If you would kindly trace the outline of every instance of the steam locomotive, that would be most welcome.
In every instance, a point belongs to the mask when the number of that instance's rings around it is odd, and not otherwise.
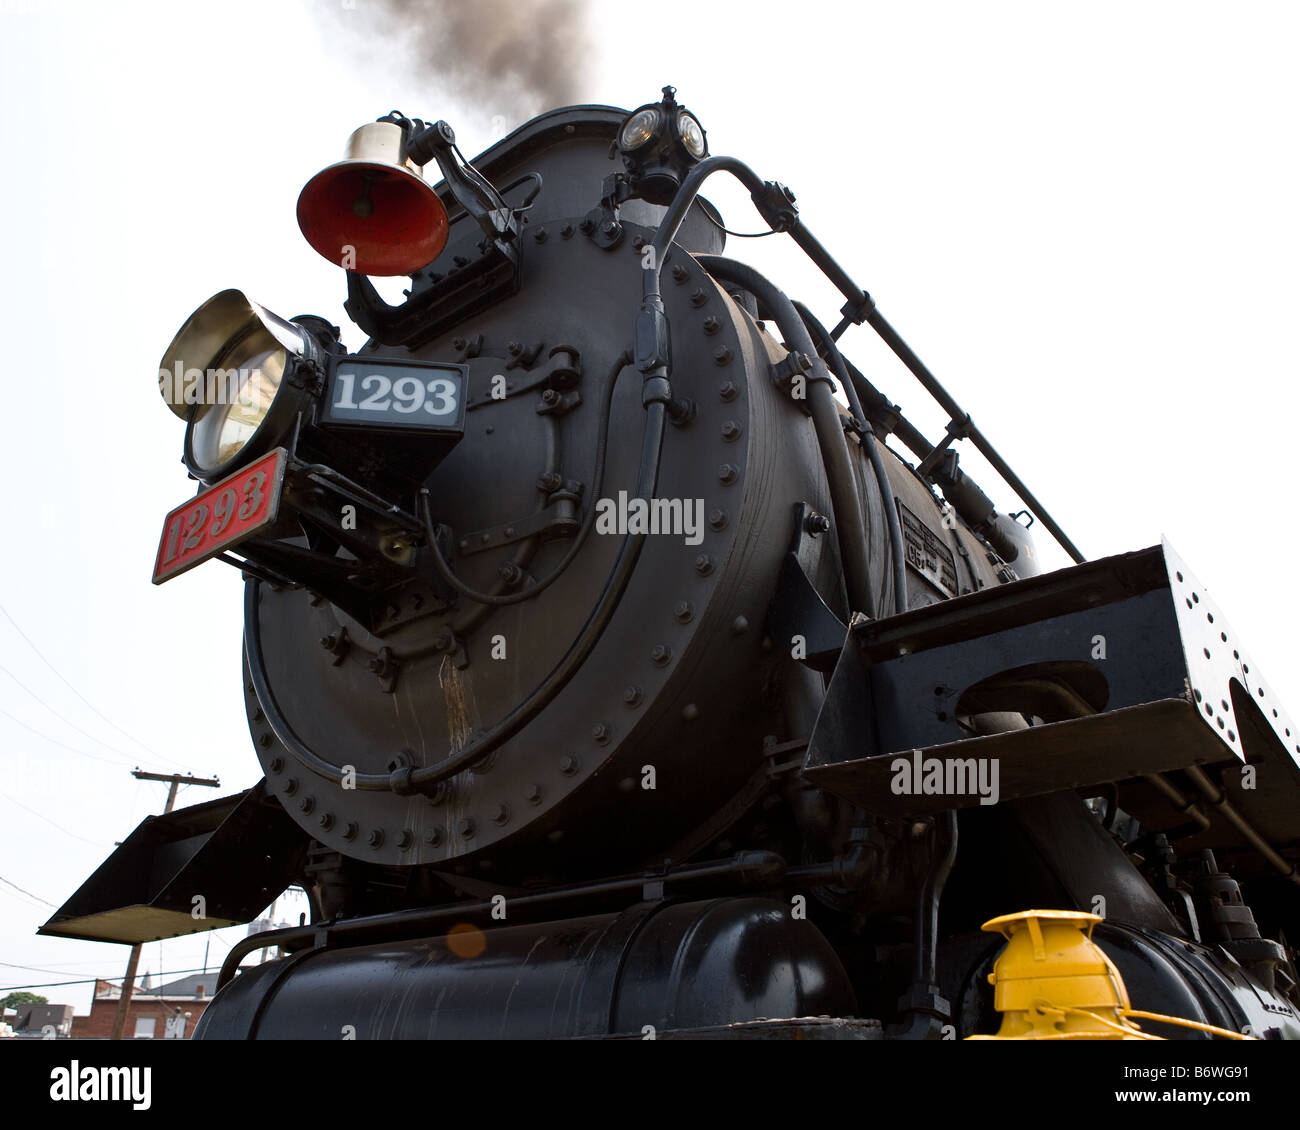
[[[320,316],[280,317],[233,289],[210,298],[185,323],[160,363],[160,393],[185,426],[184,459],[199,492],[166,517],[154,566],[158,584],[212,559],[239,569],[245,588],[244,693],[261,782],[245,793],[146,820],[42,928],[44,934],[134,943],[247,922],[291,884],[309,893],[312,922],[252,936],[232,949],[195,1038],[1060,1038],[1300,1038],[1295,946],[1300,933],[1300,736],[1204,589],[1167,544],[1090,563],[801,218],[793,192],[710,150],[704,129],[670,88],[634,112],[584,105],[541,114],[469,162],[448,125],[391,114],[355,131],[344,159],[308,181],[297,207],[309,243],[347,273],[347,314],[369,337],[356,354]],[[770,230],[791,236],[847,300],[833,329],[725,250],[727,228],[700,188],[715,173],[739,179]],[[838,349],[844,329],[864,322],[877,331],[951,418],[933,444]],[[1003,514],[959,465],[959,445],[979,449],[1028,509]],[[1028,525],[1048,529],[1077,564],[1051,573],[1039,569]],[[381,298],[370,277],[407,275],[411,285],[398,305]],[[284,956],[241,970],[248,953],[271,945]]]

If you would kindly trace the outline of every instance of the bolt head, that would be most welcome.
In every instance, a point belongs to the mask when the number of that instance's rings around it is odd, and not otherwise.
[[[712,573],[714,566],[713,560],[708,554],[702,554],[696,557],[695,568],[698,574],[705,576]]]
[[[571,755],[566,755],[560,759],[560,768],[562,773],[568,776],[574,775],[578,769],[578,762],[576,758]]]
[[[458,821],[457,828],[458,834],[463,838],[471,838],[475,834],[476,828],[475,823],[472,818],[464,817]]]
[[[507,823],[509,819],[509,812],[507,806],[503,804],[498,804],[493,808],[492,815],[492,820],[496,825],[501,826]]]

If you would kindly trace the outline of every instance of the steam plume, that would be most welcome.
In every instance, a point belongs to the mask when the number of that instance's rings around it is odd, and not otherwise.
[[[512,126],[546,109],[589,100],[590,0],[357,0],[355,7],[341,15],[358,31],[358,24],[383,42],[389,60],[397,52],[406,59],[419,77],[450,93],[488,118],[500,117],[503,125]]]

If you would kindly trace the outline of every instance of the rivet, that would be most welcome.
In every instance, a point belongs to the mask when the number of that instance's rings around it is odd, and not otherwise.
[[[270,748],[273,743],[273,736],[269,733],[263,733],[258,740],[261,747],[265,749]]]
[[[474,836],[476,829],[473,819],[466,817],[460,819],[457,825],[457,832],[463,838],[468,839]]]
[[[298,786],[298,782],[296,778],[290,777],[285,779],[282,785],[282,791],[287,795],[291,796],[297,792]]]
[[[679,601],[674,608],[674,617],[680,624],[687,624],[693,619],[694,613],[694,606],[688,601]]]
[[[721,509],[715,509],[710,512],[709,519],[710,527],[715,531],[720,531],[727,526],[728,520],[726,512]]]
[[[738,389],[736,384],[731,381],[727,381],[720,384],[719,392],[721,399],[725,402],[730,402],[735,400],[738,394]]]
[[[578,771],[578,762],[575,756],[567,755],[560,759],[560,768],[562,773],[567,776],[573,776]]]
[[[696,704],[692,703],[687,705],[682,709],[681,716],[686,721],[692,721],[699,717],[699,710]]]
[[[425,843],[431,847],[438,847],[442,843],[443,835],[441,829],[434,828],[427,832],[424,838]]]
[[[459,336],[452,340],[452,348],[458,351],[464,349],[467,343],[466,338]]]
[[[698,574],[702,576],[708,576],[714,571],[714,563],[712,558],[706,554],[702,554],[696,557],[695,565],[695,569]]]
[[[671,659],[672,653],[671,648],[664,644],[658,644],[652,649],[651,656],[652,662],[658,666],[664,666],[668,664]]]
[[[558,829],[548,833],[547,840],[553,844],[558,843],[563,839],[565,834],[563,830]]]
[[[643,693],[640,687],[635,685],[629,685],[624,688],[623,697],[624,703],[630,707],[638,706],[643,700]]]
[[[356,838],[358,831],[358,825],[354,822],[348,822],[345,827],[342,834],[343,839],[350,841]]]
[[[497,804],[492,811],[492,821],[499,826],[506,824],[509,819],[509,812],[506,804]]]
[[[610,727],[605,722],[595,724],[592,730],[593,739],[599,744],[605,745],[610,741],[611,733]]]
[[[545,242],[548,236],[547,230],[544,227],[534,230],[533,234],[533,238],[536,243],[541,244]]]
[[[691,305],[698,308],[704,305],[708,299],[708,294],[702,287],[694,290],[690,296],[689,300]]]
[[[409,850],[412,845],[414,838],[412,831],[409,829],[403,829],[398,836],[397,844],[400,850]]]
[[[315,806],[315,802],[313,796],[304,796],[300,802],[299,806],[301,811],[305,814],[310,814],[313,810]]]
[[[269,768],[272,773],[280,773],[283,769],[285,764],[283,758],[279,757],[276,757],[271,760]]]
[[[379,848],[384,843],[384,833],[382,829],[375,828],[368,834],[368,843],[373,848]]]
[[[254,712],[253,721],[256,723],[261,723],[265,721],[265,715],[260,707]]]
[[[535,805],[540,803],[542,796],[542,790],[539,784],[533,783],[525,790],[524,797],[531,804]]]
[[[731,485],[735,483],[739,476],[739,470],[736,466],[729,464],[725,464],[719,467],[718,474],[719,480],[725,485]]]
[[[731,360],[733,355],[730,349],[724,346],[721,346],[713,351],[713,358],[715,362],[719,367],[727,365]]]
[[[632,793],[636,787],[636,779],[632,777],[627,777],[622,779],[618,782],[617,787],[620,791],[626,794]]]
[[[711,315],[705,319],[703,325],[704,333],[708,336],[716,335],[721,330],[722,326],[721,320],[717,317]]]
[[[563,239],[571,239],[575,232],[574,225],[566,223],[561,229],[561,235]]]
[[[721,434],[724,441],[733,442],[738,439],[742,432],[742,426],[736,420],[728,420],[721,426]]]
[[[749,627],[749,622],[745,616],[739,615],[733,621],[731,627],[732,633],[736,635],[741,635],[748,631]]]
[[[507,348],[507,352],[512,356],[518,356],[522,351],[522,344],[513,341],[508,343]]]
[[[681,285],[687,282],[690,276],[687,268],[680,264],[676,264],[671,269],[671,277],[676,284]]]
[[[332,812],[326,812],[321,815],[318,822],[320,827],[324,830],[329,830],[334,824],[335,818]]]

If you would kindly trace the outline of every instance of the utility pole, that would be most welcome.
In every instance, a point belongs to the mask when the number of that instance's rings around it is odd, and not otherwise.
[[[114,1040],[122,1039],[142,947],[138,942],[132,947],[112,1031],[110,1038]],[[136,768],[131,773],[136,779],[165,782],[170,784],[164,815],[172,812],[179,786],[183,784],[210,787],[220,787],[219,778],[197,778],[190,775],[164,775],[147,772]]]

